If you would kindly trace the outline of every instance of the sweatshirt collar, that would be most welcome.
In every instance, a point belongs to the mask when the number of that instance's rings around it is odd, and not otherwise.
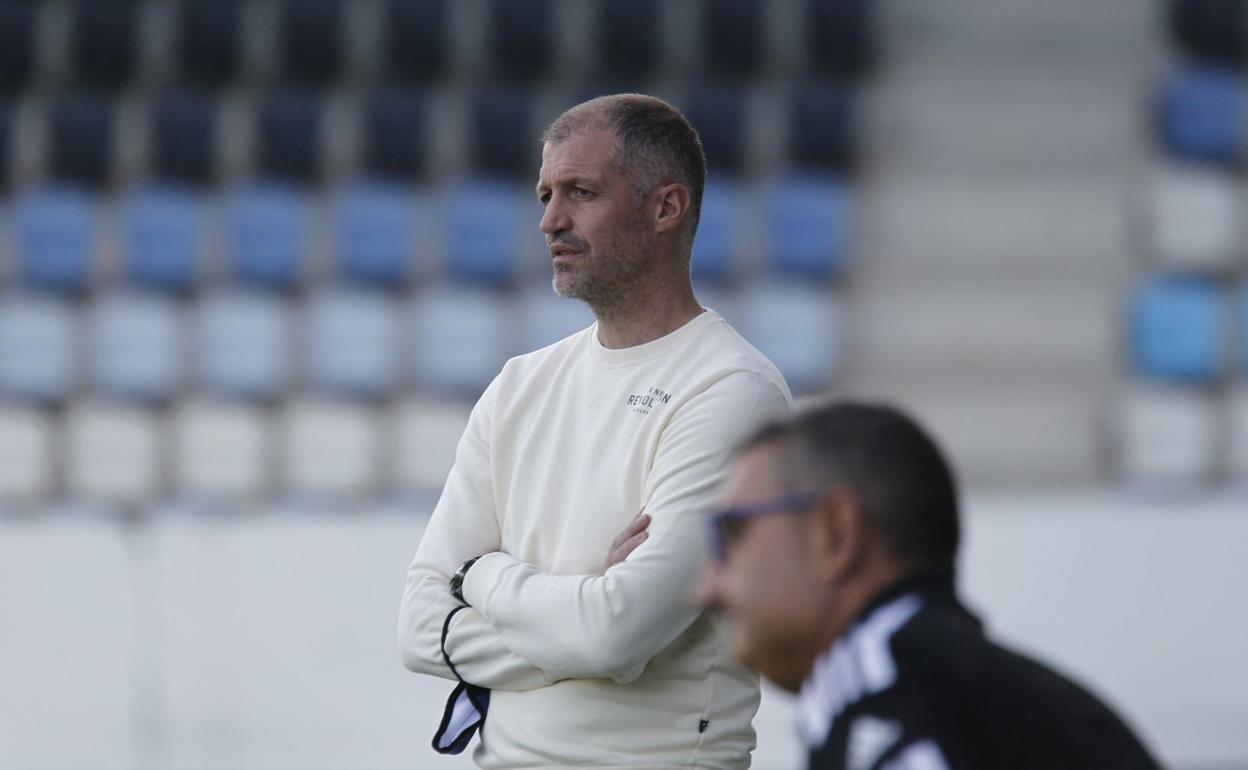
[[[599,340],[597,321],[590,329],[590,353],[594,361],[600,365],[609,368],[624,367],[640,363],[662,355],[680,346],[700,330],[714,323],[722,321],[721,317],[712,310],[707,309],[680,327],[657,339],[639,345],[617,349],[606,348]]]

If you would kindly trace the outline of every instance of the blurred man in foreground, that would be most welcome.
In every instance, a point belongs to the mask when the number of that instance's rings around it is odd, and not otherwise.
[[[734,654],[787,691],[800,692],[800,730],[814,770],[1151,770],[1159,766],[1122,721],[1092,694],[1040,664],[989,642],[979,622],[956,598],[954,567],[959,538],[958,500],[951,471],[936,445],[916,424],[892,409],[868,405],[823,405],[762,429],[742,446],[723,492],[727,506],[711,520],[716,561],[697,586],[701,602],[722,608],[731,619]]]
[[[508,362],[475,406],[448,479],[410,568],[400,612],[399,641],[407,668],[459,682],[434,741],[436,750],[457,753],[482,729],[474,760],[485,768],[746,768],[755,741],[751,721],[758,704],[757,678],[730,657],[717,624],[688,602],[687,587],[706,562],[705,517],[734,445],[757,427],[790,411],[789,391],[777,370],[712,311],[700,307],[689,283],[691,252],[705,178],[705,161],[698,136],[676,109],[653,97],[624,95],[596,99],[566,111],[546,132],[536,193],[545,209],[539,226],[549,244],[556,292],[589,304],[598,323],[564,340]]]

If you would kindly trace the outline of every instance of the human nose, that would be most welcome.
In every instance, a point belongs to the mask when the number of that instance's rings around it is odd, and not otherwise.
[[[545,207],[539,226],[541,232],[549,236],[570,229],[570,223],[565,209],[556,197],[552,197]]]

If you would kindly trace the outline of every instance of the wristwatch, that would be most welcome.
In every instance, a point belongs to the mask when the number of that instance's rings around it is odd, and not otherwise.
[[[468,571],[471,567],[480,557],[474,557],[465,561],[458,569],[451,578],[449,583],[450,591],[454,597],[465,604],[468,604],[462,594],[462,589],[464,580]]]

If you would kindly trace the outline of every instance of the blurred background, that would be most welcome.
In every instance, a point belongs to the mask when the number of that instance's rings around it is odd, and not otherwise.
[[[1181,770],[1248,768],[1248,196],[1248,0],[239,0],[0,0],[0,768],[424,768],[470,766],[428,749],[449,686],[401,670],[394,631],[403,578],[473,402],[507,357],[551,343],[593,321],[585,307],[553,295],[534,193],[542,128],[567,106],[598,94],[637,89],[675,102],[702,134],[711,169],[693,267],[698,294],[779,365],[795,392],[894,400],[916,413],[948,446],[968,491],[962,588],[1000,638],[1055,662],[1118,705],[1168,764]],[[790,699],[768,690],[760,717],[759,769],[800,766]]]

